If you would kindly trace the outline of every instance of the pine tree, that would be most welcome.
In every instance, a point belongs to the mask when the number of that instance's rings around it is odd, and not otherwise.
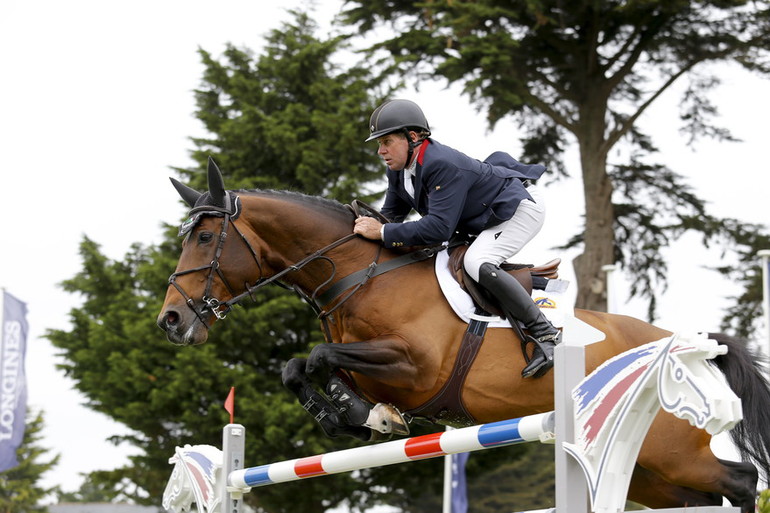
[[[37,444],[42,438],[42,430],[44,426],[43,412],[34,415],[28,412],[26,426],[23,440],[17,451],[18,466],[0,473],[0,513],[44,513],[48,511],[47,507],[40,504],[41,500],[50,494],[57,492],[55,488],[43,488],[39,484],[43,474],[55,467],[59,459],[58,454],[46,462],[42,460],[50,450],[41,447]]]

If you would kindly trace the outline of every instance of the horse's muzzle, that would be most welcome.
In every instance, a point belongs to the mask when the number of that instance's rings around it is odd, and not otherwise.
[[[185,309],[181,312],[173,307],[169,307],[162,311],[157,320],[157,324],[166,334],[169,341],[174,344],[184,346],[202,344],[207,340],[208,334],[208,328],[190,309]]]

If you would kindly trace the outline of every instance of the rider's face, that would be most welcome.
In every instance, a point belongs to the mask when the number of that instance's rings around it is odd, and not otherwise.
[[[407,164],[407,160],[409,145],[404,135],[399,133],[388,134],[377,139],[378,145],[378,154],[385,162],[388,167],[395,170],[401,170],[405,168]],[[415,132],[409,132],[411,136]]]

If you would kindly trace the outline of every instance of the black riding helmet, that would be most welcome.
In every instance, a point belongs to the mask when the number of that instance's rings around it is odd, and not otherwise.
[[[371,141],[388,134],[398,132],[403,132],[409,145],[407,160],[407,165],[411,162],[414,149],[426,138],[430,135],[429,125],[423,112],[417,104],[409,100],[401,99],[393,99],[385,102],[375,109],[370,118],[370,135],[365,142]],[[412,141],[409,135],[410,130],[421,133],[421,139],[416,142]]]
[[[406,129],[412,129],[416,131],[423,131],[430,135],[430,129],[426,118],[420,107],[415,103],[409,100],[401,99],[396,99],[387,101],[375,109],[370,118],[370,135],[365,142],[371,141],[385,135],[396,132],[400,132]]]

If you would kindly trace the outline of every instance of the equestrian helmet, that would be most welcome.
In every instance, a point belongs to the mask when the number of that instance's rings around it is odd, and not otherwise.
[[[370,135],[365,142],[371,141],[385,135],[407,129],[414,129],[430,133],[428,122],[421,108],[415,103],[409,100],[401,99],[395,99],[387,101],[375,109],[370,118]]]

